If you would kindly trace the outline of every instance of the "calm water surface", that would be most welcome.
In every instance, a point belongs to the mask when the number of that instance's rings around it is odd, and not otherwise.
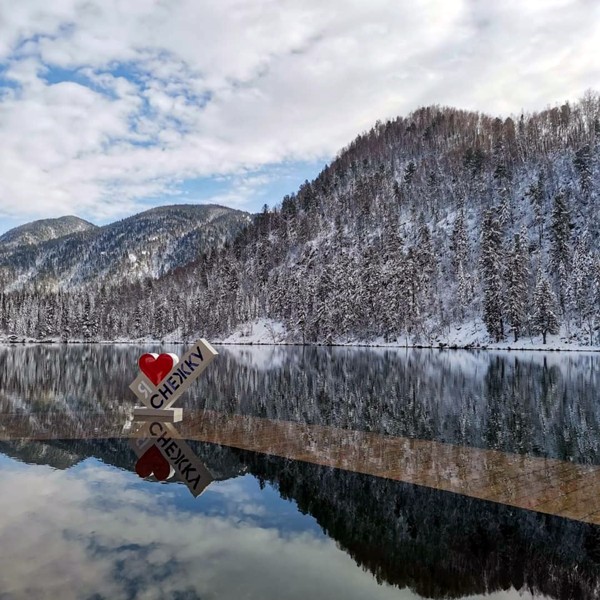
[[[127,387],[137,373],[137,357],[147,350],[183,353],[183,347],[89,346],[0,346],[0,598],[169,599],[244,598],[490,598],[600,598],[600,530],[595,526],[391,480],[230,447],[187,441],[216,480],[196,499],[183,484],[141,480],[134,471],[136,458],[126,437],[135,400]],[[220,355],[179,403],[189,413],[201,410],[435,441],[585,464],[600,464],[600,356],[591,354],[252,347],[219,347]],[[19,438],[11,428],[16,421],[28,432]],[[97,433],[108,428],[121,433],[106,438]],[[55,439],[34,439],[37,431]],[[62,425],[53,437],[50,423]]]

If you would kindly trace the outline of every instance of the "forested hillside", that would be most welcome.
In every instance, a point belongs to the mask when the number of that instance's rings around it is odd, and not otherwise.
[[[175,267],[185,265],[197,258],[197,254],[209,248],[219,248],[251,220],[247,213],[215,205],[174,205],[152,209],[100,228],[88,223],[88,227],[79,227],[55,236],[45,235],[51,222],[53,231],[58,228],[53,223],[73,219],[81,223],[87,223],[75,217],[34,222],[10,231],[0,237],[0,289],[9,290],[35,288],[34,297],[41,297],[43,292],[85,287],[115,286],[121,283],[159,277]],[[30,242],[31,237],[39,241],[34,244]],[[27,242],[15,243],[26,237]]]
[[[600,96],[590,93],[577,103],[505,118],[435,106],[375,126],[355,139],[317,178],[260,215],[222,250],[209,250],[185,267],[119,289],[91,284],[74,291],[41,294],[26,290],[2,295],[1,330],[29,336],[98,339],[207,335],[225,335],[246,322],[263,316],[284,323],[290,341],[317,342],[384,340],[428,344],[442,343],[452,332],[476,322],[484,323],[489,341],[516,340],[524,336],[556,334],[561,326],[563,339],[598,344],[600,320]]]
[[[93,224],[74,216],[59,217],[61,218],[40,220],[17,227],[0,236],[0,248],[4,251],[26,245],[34,245],[75,233],[91,230],[97,228]]]

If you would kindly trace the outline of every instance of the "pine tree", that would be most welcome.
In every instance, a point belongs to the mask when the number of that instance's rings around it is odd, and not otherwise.
[[[564,316],[565,311],[566,291],[567,282],[566,278],[570,257],[570,247],[571,225],[566,192],[560,192],[554,198],[553,208],[552,213],[550,257],[550,265],[554,276],[555,286],[561,310]]]
[[[597,258],[595,262],[594,268],[593,281],[593,318],[596,325],[600,322],[600,258]],[[589,344],[591,345],[596,341],[592,339],[593,335],[593,332],[590,328],[590,337]]]
[[[459,265],[462,264],[463,270],[468,265],[469,251],[469,244],[465,219],[464,210],[461,208],[456,217],[452,231],[450,248],[452,255],[452,263],[456,273],[458,273]]]
[[[415,253],[416,263],[419,280],[418,286],[421,303],[424,307],[426,300],[435,289],[434,285],[436,272],[437,262],[433,249],[431,234],[428,226],[424,222],[420,227],[418,232]]]
[[[53,294],[45,294],[43,299],[44,305],[44,322],[45,336],[54,336],[56,331],[56,296]]]
[[[502,243],[499,225],[491,209],[485,213],[482,229],[481,257],[480,262],[484,296],[483,309],[483,319],[489,334],[497,342],[502,340],[504,336],[502,284]]]
[[[138,304],[135,309],[134,313],[133,324],[133,337],[140,338],[144,334],[144,330],[145,320],[141,304]]]
[[[461,202],[453,227],[450,240],[450,259],[456,278],[456,291],[457,295],[456,300],[455,314],[460,316],[461,322],[465,317],[465,311],[471,299],[471,278],[468,271],[470,252],[464,209]]]
[[[527,313],[528,279],[529,273],[528,258],[522,233],[515,235],[507,270],[507,299],[506,303],[507,315],[514,337],[514,341],[517,341],[523,330],[526,320]]]
[[[90,294],[88,292],[85,296],[82,319],[82,333],[85,341],[90,342],[96,338],[97,334],[97,322],[94,314],[93,313],[93,308],[91,302]]]
[[[410,186],[412,182],[417,169],[415,163],[411,160],[406,167],[404,173],[403,180],[406,185]]]
[[[581,191],[585,199],[587,199],[592,188],[593,171],[592,166],[592,154],[590,146],[586,144],[577,151],[573,163],[575,168],[579,174]]]
[[[590,249],[589,235],[586,229],[581,235],[577,241],[573,255],[569,283],[566,294],[570,312],[575,316],[576,323],[580,328],[585,323],[589,323],[593,313],[593,296],[594,292],[592,282],[594,261],[594,257]]]
[[[70,320],[69,309],[70,308],[68,296],[63,295],[61,296],[60,311],[60,334],[62,342],[68,342],[71,334]]]
[[[499,208],[499,223],[503,229],[508,226],[514,224],[513,206],[512,205],[511,198],[509,195],[505,195],[502,199]]]
[[[383,251],[382,262],[374,268],[378,270],[378,277],[382,284],[380,289],[374,290],[381,297],[381,318],[385,340],[391,341],[401,333],[405,307],[403,296],[405,285],[403,278],[404,271],[403,242],[396,223],[390,219],[384,223],[382,243]],[[369,285],[370,279],[365,282]]]
[[[418,264],[415,255],[415,251],[412,247],[408,249],[402,262],[402,276],[403,286],[406,291],[406,307],[403,311],[404,321],[404,329],[409,336],[419,331],[420,323],[419,288],[419,279]]]
[[[43,299],[39,298],[38,300],[36,325],[35,326],[35,338],[39,340],[43,340],[47,336],[46,319],[46,309],[43,303]]]
[[[556,313],[556,300],[554,294],[548,281],[545,277],[541,277],[537,284],[534,296],[534,313],[532,319],[532,324],[535,332],[543,335],[543,344],[546,344],[547,334],[557,334],[559,330],[559,322]]]
[[[457,299],[461,321],[464,321],[467,307],[469,305],[471,294],[470,295],[471,284],[469,275],[465,272],[462,261],[458,264],[457,283]]]
[[[317,280],[314,298],[315,311],[314,318],[315,337],[322,340],[326,343],[331,344],[334,336],[340,333],[337,327],[334,332],[333,323],[338,320],[332,316],[336,309],[335,302],[332,301],[332,295],[339,299],[340,290],[335,288],[332,263],[326,260],[326,265]],[[338,278],[336,283],[340,283]]]
[[[543,171],[540,171],[537,182],[529,187],[526,195],[529,199],[534,213],[534,220],[538,235],[538,247],[541,248],[544,234],[545,213],[544,209],[545,199],[545,176]]]

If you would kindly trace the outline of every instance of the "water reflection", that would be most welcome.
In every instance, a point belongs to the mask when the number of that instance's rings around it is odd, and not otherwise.
[[[3,474],[0,486],[0,539],[3,545],[27,553],[30,571],[50,566],[63,575],[76,556],[78,568],[89,569],[90,584],[105,597],[141,597],[155,585],[168,585],[156,597],[171,597],[164,590],[192,591],[199,596],[232,598],[244,594],[256,598],[310,597],[461,598],[513,589],[536,597],[596,599],[600,583],[600,535],[594,526],[397,482],[251,452],[189,441],[189,446],[215,475],[215,481],[193,505],[186,501],[190,492],[182,485],[162,485],[141,480],[111,466],[116,463],[134,469],[127,441],[90,440],[86,442],[51,440],[46,443],[3,442],[0,451],[21,459],[45,456],[56,466],[64,469],[63,456],[70,456],[73,465],[65,470],[1,463]],[[365,574],[340,557],[336,546],[376,579],[370,584]],[[287,513],[279,520],[278,511]]]
[[[109,598],[113,599],[156,598],[182,599],[213,598],[233,599],[242,597],[264,599],[287,597],[301,600],[309,596],[320,598],[396,598],[399,594],[392,587],[377,587],[369,575],[356,568],[351,558],[309,523],[301,531],[285,532],[272,520],[262,518],[262,513],[278,513],[282,520],[286,520],[289,503],[271,504],[253,478],[224,482],[202,496],[207,502],[203,512],[192,509],[175,493],[178,487],[137,483],[127,474],[87,460],[75,471],[66,472],[37,467],[25,470],[3,463],[2,489],[12,492],[0,494],[0,536],[3,548],[11,548],[2,557],[0,591],[1,597],[34,599]],[[211,508],[211,504],[228,507],[225,514]]]
[[[131,434],[130,445],[137,457],[135,468],[136,473],[143,478],[153,477],[158,481],[165,481],[171,479],[176,479],[184,483],[195,497],[199,496],[213,480],[211,473],[183,439],[173,423],[154,419],[140,421],[134,421],[131,428]]]
[[[359,430],[582,462],[600,464],[600,358],[597,354],[516,352],[510,353],[420,350],[381,350],[309,348],[245,348],[219,347],[220,356],[179,403],[189,411],[201,409]],[[43,428],[46,414],[60,412],[66,416],[86,412],[94,427],[108,431],[114,422],[114,414],[130,415],[135,399],[127,391],[141,351],[152,350],[181,352],[181,347],[93,346],[28,346],[24,347],[0,347],[0,412],[5,423],[9,414],[32,414]]]
[[[170,472],[164,483],[139,479],[133,470],[141,454],[131,451],[129,435],[155,444],[158,437],[180,440],[166,426],[153,432],[122,426],[131,416],[135,401],[121,399],[136,367],[140,347],[0,347],[0,545],[12,551],[0,569],[0,597],[99,598],[163,597],[168,598],[338,598],[463,598],[491,594],[488,598],[598,598],[600,590],[600,534],[597,526],[306,461],[315,453],[325,461],[354,454],[365,464],[375,465],[387,455],[371,451],[364,440],[391,434],[416,441],[456,442],[470,450],[484,447],[598,465],[598,357],[594,355],[307,349],[219,349],[221,356],[182,403],[195,418],[176,426],[186,447],[204,464],[213,481],[195,501],[180,478]],[[266,447],[260,452],[216,444],[223,436]],[[264,454],[283,449],[300,460]],[[324,438],[314,434],[322,426],[334,426]],[[442,465],[437,454],[431,465]]]

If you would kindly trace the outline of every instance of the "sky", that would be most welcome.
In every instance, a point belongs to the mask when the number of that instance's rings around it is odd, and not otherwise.
[[[74,214],[100,225],[158,205],[181,203],[216,203],[253,212],[265,205],[274,206],[306,179],[311,179],[345,146],[377,121],[406,114],[423,105],[440,104],[504,115],[546,108],[600,89],[600,1],[594,0],[303,0],[31,0],[0,0],[0,232],[30,220]]]

